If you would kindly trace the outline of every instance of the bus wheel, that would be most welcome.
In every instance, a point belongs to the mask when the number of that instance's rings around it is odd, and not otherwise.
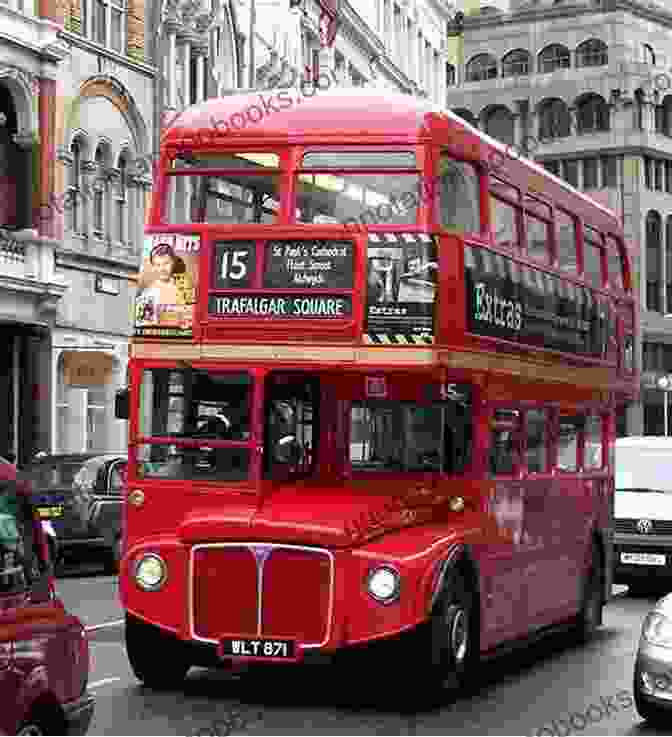
[[[593,543],[591,565],[584,578],[581,610],[577,618],[576,633],[578,641],[585,644],[593,638],[602,623],[603,596],[602,585],[602,568],[600,552],[598,546]]]
[[[147,687],[159,690],[180,688],[190,666],[186,660],[184,648],[181,642],[175,638],[161,632],[158,628],[145,623],[129,614],[126,614],[125,636],[127,655],[134,674]]]
[[[418,663],[421,673],[425,674],[423,689],[428,693],[440,691],[446,682],[451,689],[462,691],[470,684],[473,674],[477,650],[478,634],[475,627],[474,609],[477,605],[477,600],[460,570],[454,569],[447,573],[442,589],[428,623],[419,630],[418,635],[421,640],[417,645],[416,657],[424,660],[424,664]]]

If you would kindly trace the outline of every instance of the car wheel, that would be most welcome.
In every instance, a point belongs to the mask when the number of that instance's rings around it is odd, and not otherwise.
[[[410,656],[418,667],[412,669],[415,674],[421,674],[422,683],[415,684],[419,695],[426,696],[438,695],[447,683],[452,690],[463,691],[471,684],[475,668],[475,662],[478,651],[478,631],[475,614],[478,601],[464,574],[455,568],[447,573],[442,589],[428,622],[422,625],[415,633],[415,642],[408,642],[411,649]]]
[[[647,701],[641,692],[639,671],[636,667],[634,678],[633,690],[636,709],[641,718],[648,722],[653,726],[665,727],[669,726],[669,711],[662,709],[656,705]]]
[[[47,734],[42,728],[39,724],[31,722],[25,724],[18,730],[17,735],[20,736],[27,736],[25,737],[33,736],[35,737]]]
[[[594,637],[602,622],[602,610],[604,606],[602,584],[602,566],[600,552],[596,544],[592,544],[592,557],[590,567],[584,576],[582,602],[575,629],[576,636],[580,643],[587,643]]]
[[[190,666],[185,657],[185,649],[182,643],[174,637],[163,633],[156,627],[145,623],[127,613],[126,618],[125,636],[127,655],[134,674],[146,687],[161,690],[180,688]]]

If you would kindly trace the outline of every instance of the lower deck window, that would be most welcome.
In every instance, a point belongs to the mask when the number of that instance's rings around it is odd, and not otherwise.
[[[143,478],[155,478],[189,480],[242,481],[247,479],[250,465],[250,450],[246,448],[212,447],[206,445],[195,448],[152,444],[139,446],[138,450],[139,476]]]
[[[425,471],[453,473],[461,472],[469,463],[471,452],[471,409],[466,392],[458,400],[427,405],[384,401],[353,404],[351,414],[350,459],[354,471],[419,472]]]

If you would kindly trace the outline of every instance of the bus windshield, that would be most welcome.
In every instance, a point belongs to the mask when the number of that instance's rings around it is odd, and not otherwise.
[[[248,373],[212,372],[198,370],[154,369],[145,369],[140,390],[140,436],[158,440],[139,445],[139,474],[143,477],[241,481],[247,479],[251,459],[250,432],[251,378]],[[165,442],[170,439],[193,441],[188,445],[182,442]]]

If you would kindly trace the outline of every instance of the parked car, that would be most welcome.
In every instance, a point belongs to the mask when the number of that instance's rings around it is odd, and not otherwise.
[[[625,437],[615,440],[615,490],[614,583],[629,585],[631,592],[657,590],[661,593],[672,591],[672,437]]]
[[[49,552],[49,559],[52,564],[55,564],[59,556],[58,543],[56,533],[50,521],[46,519],[42,519],[41,522],[43,530],[46,536]],[[0,456],[0,465],[11,466],[16,473],[16,467],[13,460]]]
[[[642,718],[654,724],[665,727],[672,723],[672,593],[661,599],[647,615],[643,623],[635,665],[633,690],[636,709]]]
[[[63,604],[56,594],[44,532],[30,498],[30,486],[16,478],[14,465],[2,463],[0,467],[0,622],[0,734],[34,735],[87,734],[94,710],[94,699],[88,691],[89,667],[89,647],[84,627],[79,619],[66,611]]]
[[[30,481],[33,487],[33,501],[42,519],[50,522],[54,529],[58,540],[58,553],[61,559],[78,557],[83,553],[103,553],[109,569],[116,573],[121,556],[121,514],[122,490],[127,462],[126,457],[118,454],[95,455],[89,454],[45,455],[36,459],[22,470],[20,475]]]

